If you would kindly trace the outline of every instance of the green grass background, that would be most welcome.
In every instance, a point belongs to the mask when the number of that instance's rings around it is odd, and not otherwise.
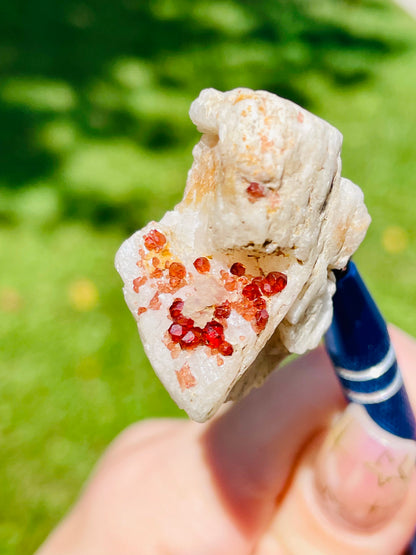
[[[143,353],[133,320],[123,302],[120,280],[113,267],[114,253],[123,239],[151,219],[158,219],[180,199],[191,160],[191,149],[198,136],[187,115],[189,105],[203,87],[212,86],[224,90],[239,86],[267,89],[298,102],[337,126],[344,133],[343,174],[362,186],[373,221],[367,237],[355,259],[387,318],[416,336],[416,233],[415,229],[416,121],[416,23],[386,0],[292,0],[120,0],[62,1],[41,0],[30,3],[2,3],[0,10],[0,540],[0,554],[31,554],[71,505],[90,470],[110,440],[127,425],[144,417],[180,414],[155,377]]]

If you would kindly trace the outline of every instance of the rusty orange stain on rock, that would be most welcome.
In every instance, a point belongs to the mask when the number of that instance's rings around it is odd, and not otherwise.
[[[254,97],[254,94],[246,93],[239,93],[239,94],[233,102],[234,105],[245,99],[250,99]]]
[[[273,147],[274,146],[274,142],[270,140],[264,135],[262,135],[264,134],[260,135],[260,139],[262,147],[262,150],[267,150]]]
[[[188,182],[192,184],[187,191],[184,200],[182,201],[184,205],[199,204],[203,198],[210,195],[210,193],[214,192],[216,187],[217,161],[211,149],[210,149],[201,155],[198,165],[194,165],[188,178]]]

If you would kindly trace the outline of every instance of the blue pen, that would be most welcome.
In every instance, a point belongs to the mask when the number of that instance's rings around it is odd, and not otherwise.
[[[407,549],[404,554],[405,555],[416,555],[416,532],[415,534],[412,541],[409,545]]]
[[[362,279],[354,263],[350,261],[344,270],[335,272],[337,280],[337,289],[333,299],[334,313],[332,323],[325,337],[326,348],[342,386],[344,393],[349,401],[363,406],[372,420],[383,429],[397,437],[409,440],[416,440],[416,426],[414,417],[384,320]],[[405,553],[409,555],[416,555],[416,535]]]
[[[350,261],[345,271],[337,273],[337,289],[333,299],[334,314],[332,323],[325,337],[326,347],[344,391],[349,401],[363,405],[370,416],[380,427],[397,436],[407,439],[416,439],[416,428],[415,421],[388,333],[386,324],[362,279],[354,263]]]

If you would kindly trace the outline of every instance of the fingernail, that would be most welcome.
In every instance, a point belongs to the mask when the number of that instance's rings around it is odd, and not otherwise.
[[[408,485],[413,473],[416,459],[416,443],[411,440],[400,438],[380,428],[371,418],[363,406],[351,403],[339,419],[334,423],[323,444],[317,458],[315,474],[317,488],[326,511],[338,517],[351,526],[368,529],[382,524],[392,517],[401,506],[408,491]]]

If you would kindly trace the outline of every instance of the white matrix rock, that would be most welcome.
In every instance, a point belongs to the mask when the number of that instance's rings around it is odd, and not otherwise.
[[[203,137],[193,150],[194,161],[188,177],[183,200],[159,222],[151,222],[123,243],[116,256],[116,267],[124,282],[124,297],[137,323],[145,350],[154,369],[174,400],[194,420],[203,421],[212,416],[225,400],[239,398],[254,385],[259,385],[288,353],[302,353],[316,346],[331,322],[335,280],[331,270],[343,268],[363,239],[370,221],[360,188],[340,175],[342,135],[329,124],[291,102],[267,92],[240,88],[223,93],[213,89],[205,89],[191,105],[190,116]]]

